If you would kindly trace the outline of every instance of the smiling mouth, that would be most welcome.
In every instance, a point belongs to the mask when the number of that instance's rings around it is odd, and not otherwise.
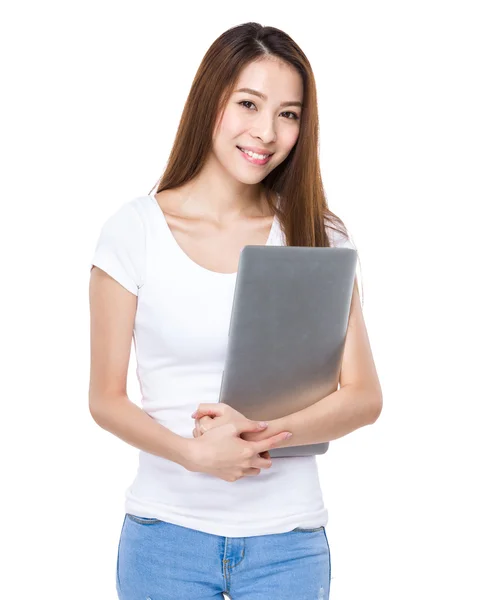
[[[264,159],[269,158],[275,153],[268,153],[270,154],[263,155],[261,155],[266,157],[258,160],[266,160]],[[238,146],[236,147],[243,152],[243,153],[248,155],[249,156],[250,156],[246,150]],[[253,158],[255,157],[250,157]]]

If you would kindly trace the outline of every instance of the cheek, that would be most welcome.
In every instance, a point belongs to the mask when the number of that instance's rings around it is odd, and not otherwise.
[[[299,135],[298,129],[294,131],[288,130],[279,132],[279,136],[277,140],[277,146],[281,153],[280,156],[280,163],[284,161],[290,154],[298,139]]]
[[[284,146],[290,151],[293,147],[297,141],[299,136],[299,128],[291,128],[295,130],[289,131],[284,133],[283,142]]]
[[[231,137],[235,137],[241,133],[245,125],[244,121],[237,112],[231,111],[226,111],[223,118],[220,130],[220,135],[230,138]]]

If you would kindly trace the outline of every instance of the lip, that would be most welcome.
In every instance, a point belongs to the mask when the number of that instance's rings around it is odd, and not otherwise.
[[[267,150],[256,147],[240,146],[240,147],[237,145],[238,148],[243,148],[241,149],[247,150],[260,154],[265,155],[263,154],[273,155],[274,153]]]
[[[250,164],[260,166],[266,165],[272,158],[272,156],[269,156],[264,159],[255,159],[252,157],[241,151],[239,147],[237,147],[242,157],[250,163]]]

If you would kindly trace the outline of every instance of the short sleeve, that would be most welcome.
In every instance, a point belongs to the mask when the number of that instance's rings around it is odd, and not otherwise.
[[[347,228],[346,227],[347,235],[340,232],[329,226],[327,229],[329,239],[332,246],[333,247],[354,249],[357,254],[357,264],[355,274],[355,281],[359,288],[362,310],[364,303],[364,298],[363,285],[361,285],[361,291],[358,282],[362,282],[362,275],[358,249],[357,248]]]
[[[132,203],[128,202],[121,207],[103,223],[92,259],[91,266],[94,265],[103,270],[130,292],[137,295],[144,282],[145,248],[145,231],[143,222],[139,213]]]
[[[347,236],[338,231],[332,227],[328,226],[327,230],[330,243],[331,243],[332,247],[350,248],[356,250],[357,249],[348,231]]]

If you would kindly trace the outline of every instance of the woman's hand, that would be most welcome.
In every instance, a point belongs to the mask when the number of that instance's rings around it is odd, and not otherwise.
[[[253,432],[256,428],[256,421],[242,421],[242,426],[238,427],[232,423],[227,423],[221,426],[213,427],[189,445],[190,449],[185,465],[186,469],[192,472],[200,472],[215,476],[229,482],[234,482],[245,476],[258,476],[263,468],[268,469],[272,467],[272,460],[263,457],[269,450],[281,444],[292,432],[283,431],[258,442],[248,442],[239,437],[248,430]]]
[[[232,423],[238,427],[246,423],[255,423],[241,413],[225,403],[220,402],[211,404],[200,404],[197,410],[191,415],[195,420],[195,427],[193,430],[193,437],[196,438],[201,436],[211,429],[228,423]],[[247,441],[261,441],[270,436],[267,432],[267,423],[263,426],[260,422],[256,422],[257,428],[257,432],[252,431],[242,432],[241,438]],[[267,450],[260,455],[265,458],[270,458],[269,452]]]

